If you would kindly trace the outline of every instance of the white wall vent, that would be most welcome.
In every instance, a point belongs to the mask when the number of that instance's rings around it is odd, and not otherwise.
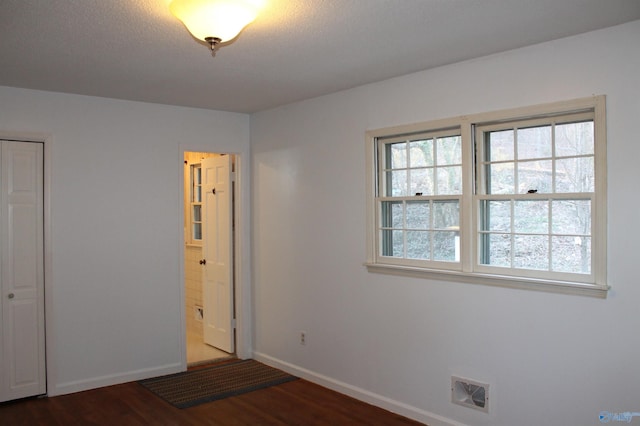
[[[463,378],[452,376],[451,381],[451,398],[453,403],[472,408],[485,412],[488,412],[489,393],[489,385],[487,384]]]

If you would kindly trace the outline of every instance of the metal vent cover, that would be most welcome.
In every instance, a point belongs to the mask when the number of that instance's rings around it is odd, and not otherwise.
[[[451,376],[451,399],[453,403],[472,408],[485,412],[488,412],[489,391],[489,384],[483,383],[468,379],[454,376]]]

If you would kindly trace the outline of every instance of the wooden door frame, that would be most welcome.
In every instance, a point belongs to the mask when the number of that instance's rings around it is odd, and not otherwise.
[[[242,240],[247,232],[244,221],[248,214],[244,199],[249,194],[248,186],[244,176],[245,168],[250,166],[242,153],[185,145],[180,144],[180,152],[180,201],[179,225],[181,230],[179,239],[180,267],[180,335],[182,354],[181,366],[184,371],[187,367],[186,348],[185,273],[185,238],[183,230],[185,219],[185,210],[184,206],[185,190],[184,156],[186,152],[204,152],[212,154],[222,154],[233,155],[235,159],[234,216],[235,228],[233,235],[234,279],[233,288],[235,317],[235,342],[236,356],[241,359],[253,358],[250,340],[251,332],[250,311],[250,279],[249,274],[245,272],[243,266],[249,263],[248,256],[243,253],[248,249]]]
[[[44,319],[45,347],[43,348],[45,355],[45,395],[49,393],[51,383],[55,383],[55,342],[51,333],[47,333],[47,329],[51,329],[53,326],[52,311],[52,292],[50,288],[52,280],[52,254],[51,221],[51,156],[53,137],[51,134],[34,132],[20,132],[4,131],[0,130],[0,139],[21,142],[34,142],[43,144],[43,225],[43,267],[44,275],[43,279],[44,299]]]

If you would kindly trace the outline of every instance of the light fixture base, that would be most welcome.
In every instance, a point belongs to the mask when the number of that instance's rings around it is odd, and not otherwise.
[[[216,49],[217,45],[221,42],[221,39],[217,37],[205,37],[205,41],[209,44],[211,51],[212,56],[215,56]]]

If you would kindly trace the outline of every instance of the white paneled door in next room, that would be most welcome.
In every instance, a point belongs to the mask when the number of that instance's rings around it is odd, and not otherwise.
[[[0,303],[0,402],[46,393],[44,313],[43,207],[43,143],[6,141],[1,141],[0,162]]]
[[[233,244],[233,186],[232,157],[228,154],[202,159],[203,222],[203,275],[204,341],[208,344],[229,353],[235,352],[234,337]]]

